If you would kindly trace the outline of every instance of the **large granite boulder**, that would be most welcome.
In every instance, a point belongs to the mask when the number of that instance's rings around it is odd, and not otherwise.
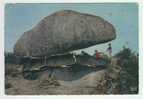
[[[24,33],[14,46],[14,51],[15,55],[20,56],[49,56],[58,54],[62,54],[67,52],[75,50],[89,47],[97,44],[102,43],[113,40],[116,37],[115,30],[112,24],[111,24],[100,17],[98,16],[81,13],[74,11],[68,10],[64,10],[62,11],[56,12],[46,17],[39,22],[35,27],[28,31]]]

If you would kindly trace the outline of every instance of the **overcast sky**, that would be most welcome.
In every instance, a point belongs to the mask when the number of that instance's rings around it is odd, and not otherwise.
[[[115,40],[111,41],[113,50],[113,53],[116,53],[123,48],[121,47],[128,42],[128,46],[134,51],[138,52],[138,5],[134,3],[126,4],[128,3],[124,4],[7,4],[5,7],[5,51],[13,52],[13,49],[14,45],[16,42],[25,31],[29,30],[37,24],[40,20],[46,16],[47,16],[56,11],[63,10],[73,10],[85,13],[93,14],[99,16],[103,18],[109,22],[114,25],[115,29],[116,29],[117,37]],[[88,48],[87,48],[83,50],[90,54],[93,54],[94,50],[97,49],[100,51],[105,52],[107,48],[107,44],[109,43],[103,43],[105,44],[101,44]]]

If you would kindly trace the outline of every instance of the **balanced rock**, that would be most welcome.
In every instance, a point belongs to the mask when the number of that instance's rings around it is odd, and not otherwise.
[[[64,11],[59,11],[52,14],[46,17],[39,22],[35,27],[28,31],[24,33],[21,37],[16,43],[14,47],[14,51],[15,55],[20,56],[36,56],[34,57],[41,56],[49,56],[59,54],[61,54],[75,50],[80,49],[86,48],[91,46],[109,41],[110,41],[116,38],[115,30],[112,24],[111,24],[100,17],[98,16],[81,13],[75,11],[67,10],[62,10]]]

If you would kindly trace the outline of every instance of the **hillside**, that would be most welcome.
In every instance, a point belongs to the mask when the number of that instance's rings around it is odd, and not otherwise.
[[[118,53],[111,59],[111,63],[106,65],[105,68],[95,69],[79,66],[75,66],[75,67],[71,69],[55,70],[54,69],[53,75],[55,75],[56,76],[49,77],[49,72],[47,71],[41,72],[39,78],[35,80],[27,80],[23,78],[21,72],[22,68],[22,64],[18,65],[18,59],[14,59],[17,58],[12,55],[14,54],[5,54],[5,59],[6,57],[5,64],[5,90],[6,94],[11,95],[19,95],[19,94],[23,95],[32,94],[30,95],[35,95],[40,94],[38,95],[55,94],[84,94],[137,94],[138,92],[138,56],[135,55],[129,48],[125,48]],[[66,76],[68,77],[67,79],[66,81]]]

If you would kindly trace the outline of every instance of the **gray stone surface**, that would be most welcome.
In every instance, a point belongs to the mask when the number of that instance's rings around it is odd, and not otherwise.
[[[59,11],[52,14],[46,17],[39,22],[35,27],[28,31],[24,33],[14,46],[14,53],[18,56],[49,56],[58,54],[62,54],[67,52],[75,50],[89,47],[97,44],[102,43],[113,40],[116,37],[115,30],[112,24],[111,24],[100,17],[98,16],[81,13],[75,11],[67,10],[62,10],[64,11]]]

